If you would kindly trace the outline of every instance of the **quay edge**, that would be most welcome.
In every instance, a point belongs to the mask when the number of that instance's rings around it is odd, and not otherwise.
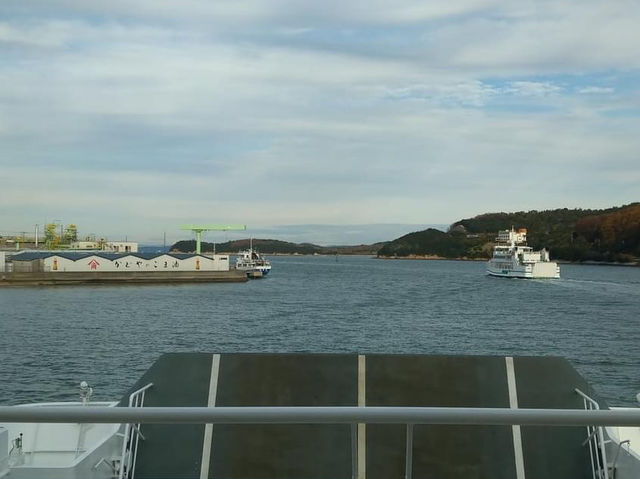
[[[0,287],[5,286],[75,285],[100,284],[168,284],[172,283],[231,282],[245,282],[249,280],[243,271],[230,270],[228,271],[190,271],[114,272],[12,272],[0,273]]]

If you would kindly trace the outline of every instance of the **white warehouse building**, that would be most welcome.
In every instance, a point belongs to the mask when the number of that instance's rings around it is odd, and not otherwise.
[[[95,252],[87,253],[65,252],[27,252],[12,256],[13,272],[122,272],[185,271],[229,271],[229,255],[218,255],[208,256],[193,254],[152,253],[111,253]]]

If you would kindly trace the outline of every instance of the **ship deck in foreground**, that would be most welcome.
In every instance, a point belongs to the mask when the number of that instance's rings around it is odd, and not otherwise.
[[[120,454],[87,455],[91,448],[76,453],[86,459],[97,477],[128,477],[147,478],[174,477],[189,478],[400,478],[404,477],[465,478],[573,478],[614,477],[620,479],[637,478],[640,470],[639,444],[623,443],[623,437],[638,428],[588,428],[584,425],[561,425],[564,412],[585,414],[584,407],[609,409],[565,359],[550,357],[515,357],[324,354],[235,354],[176,353],[163,355],[118,403],[111,411],[130,412],[129,406],[145,406],[138,410],[161,414],[177,411],[161,425],[162,419],[141,418],[139,424],[123,424],[119,432],[125,436]],[[558,423],[515,419],[510,422],[474,421],[473,416],[504,415],[532,410],[553,413]],[[213,424],[204,424],[185,412],[185,424],[174,424],[178,409],[154,409],[184,407],[220,411]],[[55,477],[43,468],[39,471],[18,466],[11,468],[11,477]],[[22,455],[34,454],[27,447],[30,438],[23,437]],[[640,425],[640,417],[635,410],[629,413],[636,426]],[[367,420],[350,420],[359,410]]]

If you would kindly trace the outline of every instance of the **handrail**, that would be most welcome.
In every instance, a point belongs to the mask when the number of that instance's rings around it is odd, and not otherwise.
[[[124,437],[122,448],[122,454],[120,460],[118,479],[134,479],[138,447],[140,436],[144,441],[145,438],[141,431],[141,425],[139,421],[135,423],[126,423]],[[128,408],[134,410],[144,407],[144,402],[146,391],[154,385],[150,383],[131,393],[129,397]]]
[[[0,422],[51,423],[102,423],[219,424],[349,424],[353,423],[485,425],[610,426],[640,426],[640,410],[531,409],[488,408],[414,407],[190,407],[111,407],[97,408],[75,407],[61,408],[57,407],[25,408],[6,406],[0,408]]]
[[[150,383],[131,393],[129,397],[129,406],[131,407],[136,397],[153,386],[153,383]]]
[[[596,426],[597,425],[587,425],[587,439],[583,442],[583,446],[589,444],[589,452],[592,469],[592,475],[593,479],[609,479],[609,469],[607,461],[605,443],[603,429],[600,425]],[[600,411],[600,406],[594,399],[584,393],[580,389],[576,388],[573,390],[582,397],[585,411]]]
[[[579,389],[575,387],[574,392],[575,392],[579,395],[586,401],[591,404],[594,408],[599,410],[600,408],[598,403],[592,398],[584,393]]]

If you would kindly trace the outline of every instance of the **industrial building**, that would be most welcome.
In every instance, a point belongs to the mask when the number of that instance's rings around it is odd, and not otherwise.
[[[207,271],[229,271],[229,255],[219,255],[207,256],[195,254],[150,253],[62,252],[26,252],[11,256],[12,272],[29,272],[33,273],[52,272],[127,272],[182,271],[186,272]]]

